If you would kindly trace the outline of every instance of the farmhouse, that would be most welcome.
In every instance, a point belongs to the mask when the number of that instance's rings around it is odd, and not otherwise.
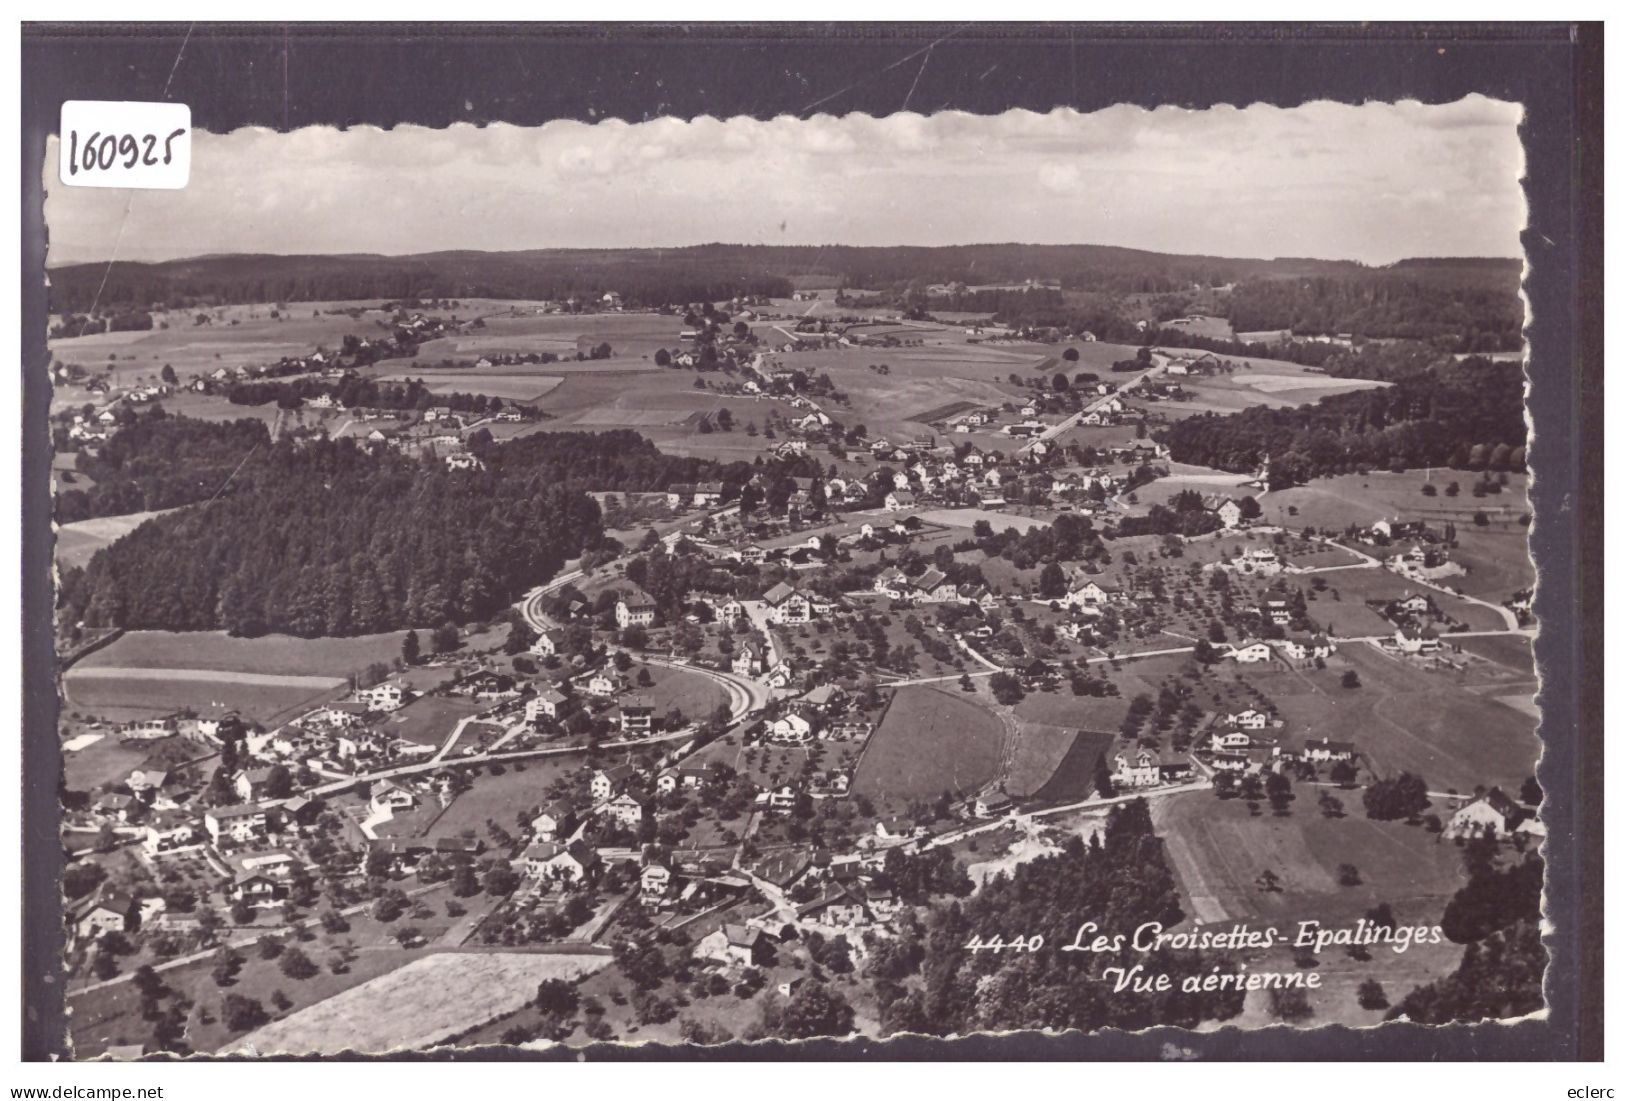
[[[578,841],[566,846],[553,842],[539,842],[526,848],[521,858],[526,875],[534,879],[554,881],[566,885],[584,881],[594,873],[601,864],[599,855],[588,846]]]
[[[71,905],[68,912],[76,935],[82,940],[93,940],[112,932],[121,932],[125,930],[135,909],[135,902],[126,895],[107,888],[104,884],[86,898]]]
[[[639,694],[628,694],[620,699],[620,727],[623,734],[650,734],[653,729],[654,706],[648,698]]]
[[[915,507],[917,503],[914,493],[904,490],[897,490],[887,495],[884,502],[885,508],[889,511],[898,511]]]
[[[355,694],[355,699],[372,711],[388,712],[397,710],[404,704],[404,695],[402,687],[397,683],[387,681],[372,687],[358,690]]]
[[[623,630],[631,626],[648,626],[653,624],[655,617],[655,605],[653,600],[639,588],[634,587],[631,591],[622,594],[616,605],[616,623]]]
[[[780,582],[766,592],[763,599],[770,610],[769,615],[773,622],[786,625],[803,624],[809,622],[812,616],[810,600],[788,583]]]
[[[995,789],[986,789],[973,800],[971,807],[973,815],[980,818],[990,818],[1002,815],[1013,809],[1014,803],[1004,791]]]
[[[526,701],[525,708],[526,721],[534,724],[543,719],[556,720],[567,701],[567,697],[554,688],[550,686],[544,688],[533,697]]]
[[[529,654],[545,658],[557,655],[561,650],[565,642],[565,636],[563,631],[555,628],[551,628],[540,632],[529,648]]]
[[[1493,835],[1504,839],[1520,832],[1544,835],[1544,829],[1529,811],[1508,797],[1498,788],[1492,788],[1489,792],[1470,801],[1454,814],[1443,830],[1443,836],[1450,838],[1469,838]]]
[[[773,955],[771,942],[764,932],[757,927],[725,922],[722,927],[702,938],[695,944],[694,954],[697,958],[727,966],[750,967],[767,963]]]
[[[1068,592],[1060,602],[1065,606],[1077,608],[1091,608],[1122,599],[1122,590],[1115,585],[1094,579],[1086,579]]]
[[[578,821],[577,809],[567,801],[559,800],[542,809],[530,822],[530,829],[540,841],[551,841],[562,835],[567,835],[572,832]]]
[[[637,775],[635,768],[629,764],[625,763],[596,771],[590,785],[591,796],[595,802],[605,802],[618,793]]]
[[[411,791],[387,778],[376,784],[369,802],[372,812],[377,815],[392,815],[400,811],[412,810],[418,803],[418,797]]]
[[[788,745],[805,745],[811,741],[813,728],[811,722],[799,713],[791,712],[771,722],[767,728],[767,739],[775,744]]]
[[[1352,761],[1356,755],[1356,749],[1353,743],[1342,741],[1333,741],[1327,738],[1323,738],[1318,741],[1308,741],[1298,756],[1302,760],[1320,763],[1331,762]]]
[[[1312,636],[1293,636],[1276,643],[1277,649],[1288,658],[1295,661],[1302,661],[1314,658],[1322,659],[1330,656],[1335,648],[1324,635],[1317,634]]]
[[[606,699],[612,698],[625,689],[626,681],[622,674],[607,668],[597,672],[588,679],[586,687],[588,694],[597,698]]]
[[[755,676],[762,672],[764,667],[764,653],[762,645],[753,638],[743,643],[734,654],[731,664],[731,669],[734,674],[741,676]]]
[[[1437,632],[1432,627],[1420,628],[1402,626],[1395,633],[1394,642],[1401,653],[1415,655],[1436,653],[1440,648],[1440,640]]]
[[[661,863],[652,861],[644,866],[640,874],[640,895],[642,900],[647,902],[660,900],[669,892],[673,878],[672,869]]]
[[[1122,788],[1153,786],[1161,781],[1161,762],[1158,755],[1142,747],[1136,752],[1120,752],[1115,755],[1112,781],[1115,786]]]
[[[194,822],[182,815],[170,813],[157,815],[148,823],[143,848],[149,857],[156,858],[161,856],[197,850],[203,846],[203,839]]]
[[[600,808],[604,814],[626,828],[636,829],[643,823],[647,810],[646,802],[642,797],[624,791]]]
[[[669,794],[681,788],[686,789],[696,788],[721,778],[721,774],[717,768],[709,764],[695,766],[691,765],[680,766],[664,770],[657,779],[656,790],[659,794]]]
[[[1253,663],[1270,660],[1272,653],[1270,646],[1266,642],[1251,640],[1238,645],[1232,645],[1227,652],[1226,656],[1241,663]]]
[[[1239,712],[1231,713],[1224,716],[1224,721],[1237,727],[1248,730],[1262,730],[1268,725],[1269,719],[1267,714],[1257,709],[1249,708]]]
[[[211,839],[217,844],[228,842],[243,844],[266,836],[270,826],[270,813],[266,807],[255,805],[234,805],[225,807],[212,808],[204,813],[204,825]]]

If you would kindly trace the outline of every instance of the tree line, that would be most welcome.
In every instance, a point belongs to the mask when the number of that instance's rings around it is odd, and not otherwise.
[[[1403,470],[1421,466],[1472,468],[1522,469],[1526,437],[1521,366],[1475,358],[1458,362],[1448,361],[1399,379],[1393,386],[1328,397],[1315,404],[1288,408],[1255,407],[1225,416],[1210,413],[1181,420],[1158,433],[1174,461],[1236,472],[1253,471],[1268,454],[1272,489],[1302,483],[1310,478],[1369,469]]]

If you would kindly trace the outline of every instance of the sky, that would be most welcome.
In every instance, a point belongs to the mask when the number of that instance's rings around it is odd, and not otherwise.
[[[1261,104],[1200,110],[1119,106],[1096,112],[842,116],[547,123],[541,127],[362,128],[194,133],[190,184],[178,192],[67,187],[58,181],[55,138],[45,159],[50,263],[170,259],[217,253],[412,253],[454,249],[668,247],[713,242],[761,244],[934,245],[998,242],[1117,245],[1173,253],[1249,257],[1300,256],[1382,263],[1415,256],[1519,256],[1524,215],[1520,106],[1475,95],[1448,105],[1311,103],[1288,110]]]

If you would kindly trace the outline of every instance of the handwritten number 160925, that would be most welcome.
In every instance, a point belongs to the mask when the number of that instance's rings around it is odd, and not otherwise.
[[[85,140],[81,151],[77,130],[70,130],[69,175],[77,175],[80,170],[109,170],[122,160],[124,169],[133,168],[138,163],[149,166],[170,164],[172,159],[172,143],[187,132],[184,128],[173,131],[162,139],[162,154],[158,153],[160,139],[157,135],[111,134],[91,133]]]

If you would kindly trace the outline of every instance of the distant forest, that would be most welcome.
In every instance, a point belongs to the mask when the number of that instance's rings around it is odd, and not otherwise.
[[[617,291],[629,305],[647,306],[721,299],[742,293],[783,297],[799,282],[902,293],[911,283],[960,283],[983,286],[1053,280],[1069,291],[1163,293],[1261,280],[1359,277],[1373,272],[1403,271],[1409,279],[1508,283],[1516,292],[1518,262],[1468,260],[1406,261],[1383,270],[1347,261],[1283,258],[1266,260],[1172,255],[1112,246],[996,244],[935,247],[768,246],[711,244],[674,249],[532,250],[509,252],[455,251],[404,256],[358,255],[309,256],[225,255],[155,263],[78,264],[51,269],[52,309],[58,313],[166,305],[173,309],[224,303],[476,297],[555,298]]]
[[[1496,279],[1499,285],[1487,286],[1472,279],[1441,279],[1437,274],[1424,277],[1386,273],[1330,278],[1254,280],[1237,285],[1229,296],[1227,310],[1232,327],[1237,333],[1286,328],[1300,335],[1348,333],[1357,336],[1429,340],[1442,337],[1453,338],[1453,350],[1464,353],[1515,350],[1521,347],[1523,314],[1515,270],[1509,279]],[[1429,269],[1406,269],[1415,273]]]
[[[55,520],[63,525],[91,518],[168,509],[207,500],[225,486],[233,471],[257,449],[269,448],[270,436],[265,423],[250,418],[220,423],[167,415],[157,405],[145,414],[135,415],[94,453],[81,451],[75,472],[91,482],[88,488],[69,486],[56,495]]]
[[[1272,488],[1299,484],[1311,478],[1366,469],[1402,470],[1422,466],[1450,466],[1469,469],[1520,470],[1524,465],[1526,434],[1521,365],[1472,358],[1459,362],[1448,360],[1403,376],[1391,386],[1329,397],[1315,404],[1288,408],[1253,407],[1231,415],[1204,414],[1174,423],[1157,434],[1175,461],[1237,472],[1253,471],[1266,453],[1270,457]]]
[[[306,637],[351,635],[488,618],[558,571],[563,562],[603,543],[600,510],[583,489],[660,490],[676,481],[721,480],[737,489],[752,468],[665,456],[633,432],[597,434],[555,433],[481,447],[486,471],[455,472],[390,453],[375,454],[353,441],[279,442],[245,466],[230,492],[206,505],[155,518],[95,555],[86,568],[66,572],[58,597],[67,616],[91,625],[174,630],[222,629],[247,637],[277,631]]]

